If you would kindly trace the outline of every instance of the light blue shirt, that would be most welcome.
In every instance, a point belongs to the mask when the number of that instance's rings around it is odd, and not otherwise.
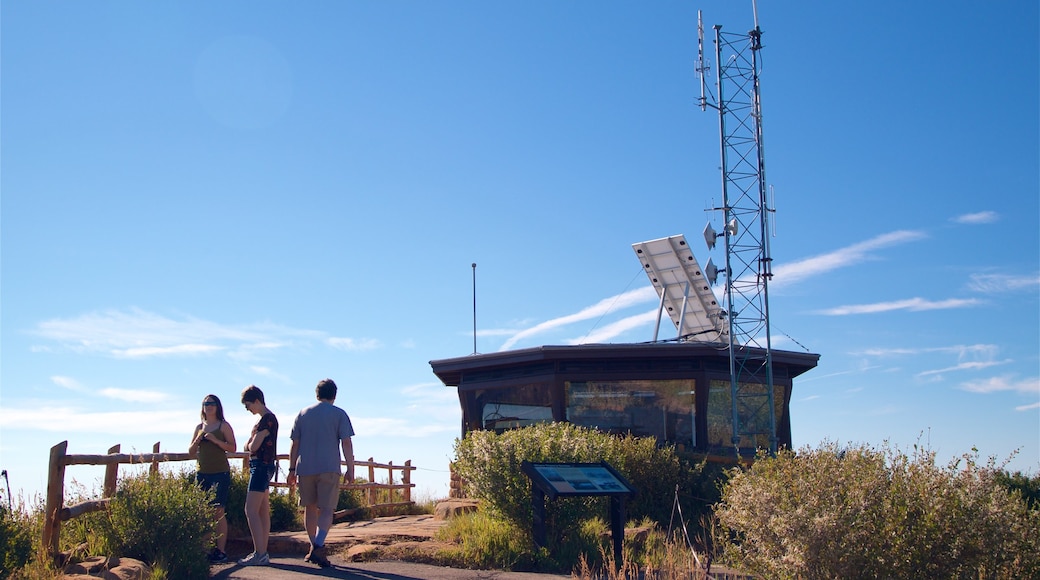
[[[326,401],[321,401],[300,411],[294,420],[290,438],[298,443],[298,457],[296,467],[297,476],[313,475],[332,472],[341,473],[341,441],[352,437],[354,433],[350,419],[345,411]]]

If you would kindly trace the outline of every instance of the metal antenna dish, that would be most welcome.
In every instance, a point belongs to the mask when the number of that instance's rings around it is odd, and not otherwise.
[[[683,236],[677,235],[665,238],[633,244],[633,248],[651,282],[661,299],[658,321],[659,328],[661,311],[666,309],[678,332],[677,339],[685,341],[712,342],[727,342],[728,329],[721,319],[721,309],[706,277]]]

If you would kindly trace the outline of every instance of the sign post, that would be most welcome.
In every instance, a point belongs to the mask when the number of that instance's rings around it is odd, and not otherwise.
[[[522,471],[532,480],[532,533],[535,544],[542,548],[546,542],[545,515],[545,497],[554,500],[558,497],[591,496],[610,496],[611,528],[615,565],[621,566],[625,519],[625,501],[637,492],[618,471],[605,462],[593,463],[535,463],[524,461],[521,466]]]

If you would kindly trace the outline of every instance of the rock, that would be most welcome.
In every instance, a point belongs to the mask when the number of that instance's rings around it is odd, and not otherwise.
[[[63,579],[68,580],[80,580],[102,578],[106,580],[147,580],[152,574],[150,567],[142,561],[131,558],[120,558],[92,557],[80,563],[73,564],[65,568]]]
[[[445,520],[453,518],[463,514],[477,511],[479,503],[475,500],[465,499],[449,499],[439,502],[436,506],[434,515],[434,519]]]
[[[345,560],[352,562],[363,562],[378,559],[380,551],[380,547],[372,544],[360,544],[351,547],[344,555]]]

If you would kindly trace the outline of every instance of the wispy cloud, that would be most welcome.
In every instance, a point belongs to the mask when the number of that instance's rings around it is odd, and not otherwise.
[[[657,317],[657,308],[647,312],[627,317],[590,332],[585,336],[579,339],[573,339],[566,342],[569,344],[578,344],[601,343],[606,342],[632,329],[644,326],[651,323],[655,322]],[[669,328],[674,328],[669,321]],[[652,336],[647,336],[646,339],[650,340]]]
[[[345,337],[330,337],[325,340],[328,345],[339,350],[360,352],[361,351],[371,351],[379,348],[383,345],[378,339],[362,338],[358,339]]]
[[[33,431],[58,432],[67,435],[71,433],[93,433],[123,435],[127,433],[171,434],[182,436],[186,425],[194,425],[198,419],[197,411],[177,410],[90,412],[83,409],[69,406],[35,406],[31,408],[13,408],[5,406],[4,412],[0,417],[0,424],[6,429],[23,429]]]
[[[1011,292],[1034,289],[1040,286],[1040,273],[1028,275],[1018,276],[999,274],[973,274],[968,285],[970,290],[982,293],[996,293]]]
[[[966,391],[985,394],[1008,391],[1026,394],[1033,394],[1040,395],[1040,377],[1035,377],[1020,379],[1007,375],[994,377],[986,379],[961,383],[960,388]]]
[[[979,357],[991,359],[997,355],[1000,346],[992,344],[974,344],[972,345],[956,345],[937,347],[915,348],[873,348],[860,351],[855,351],[850,354],[879,357],[904,356],[912,356],[924,353],[944,353],[957,355],[959,361],[969,357]]]
[[[848,305],[814,311],[814,313],[832,316],[839,316],[861,314],[869,314],[901,310],[916,311],[941,310],[968,307],[983,303],[980,299],[949,299],[937,301],[932,301],[916,297],[908,299],[870,304]]]
[[[975,225],[976,224],[984,224],[993,223],[999,220],[999,215],[993,211],[983,211],[980,212],[965,214],[951,218],[954,223]]]
[[[507,350],[520,341],[570,324],[600,317],[612,311],[626,308],[638,304],[650,301],[657,300],[656,290],[651,286],[646,286],[611,297],[606,298],[591,306],[587,307],[576,313],[560,317],[543,322],[532,327],[518,332],[504,342],[499,350]]]
[[[270,324],[224,325],[188,316],[176,319],[135,308],[124,310],[108,310],[84,314],[78,317],[49,319],[39,323],[31,332],[34,336],[57,343],[59,347],[86,354],[98,354],[125,359],[135,359],[177,356],[197,356],[225,352],[231,358],[248,359],[260,352],[281,348],[300,340],[308,341],[322,338],[325,334],[315,331],[293,329]],[[33,350],[50,351],[50,346],[37,346]]]
[[[1015,408],[1016,411],[1027,411],[1035,409],[1040,409],[1040,401],[1034,403],[1025,405],[1017,406]]]
[[[1000,361],[977,361],[960,363],[955,366],[921,372],[915,376],[922,378],[935,375],[939,375],[950,372],[980,370],[996,366],[1008,364],[1014,361],[1009,359]]]
[[[107,398],[129,402],[142,403],[158,403],[170,400],[172,398],[167,394],[155,391],[143,390],[135,390],[112,388],[106,388],[99,391],[99,394]]]
[[[791,263],[776,265],[773,269],[773,285],[794,284],[837,269],[854,265],[873,258],[872,251],[920,240],[927,237],[924,232],[907,230],[901,230],[880,235],[869,240],[855,244],[830,252]]]
[[[106,398],[128,402],[149,403],[158,403],[172,399],[168,394],[157,391],[142,389],[122,389],[110,387],[94,391],[75,379],[70,377],[57,375],[50,378],[53,383],[61,387],[78,393],[89,394],[96,394]]]

